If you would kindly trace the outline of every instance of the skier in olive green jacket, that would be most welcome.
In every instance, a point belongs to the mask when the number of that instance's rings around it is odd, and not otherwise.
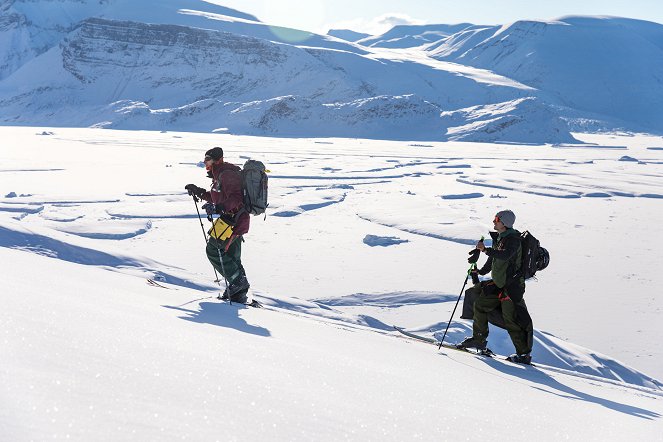
[[[521,266],[522,251],[520,233],[512,227],[515,222],[515,214],[508,209],[497,213],[493,221],[496,233],[491,232],[494,247],[486,247],[481,240],[475,247],[488,256],[488,260],[478,273],[484,275],[491,272],[492,281],[481,283],[481,292],[474,302],[473,319],[473,336],[467,338],[457,346],[461,348],[474,348],[480,351],[485,350],[489,331],[488,324],[488,314],[493,311],[500,308],[504,322],[504,327],[508,332],[517,352],[507,358],[513,362],[529,364],[531,360],[531,353],[533,341],[533,328],[531,319],[527,311],[523,298],[525,290],[525,285],[523,277],[517,274]]]

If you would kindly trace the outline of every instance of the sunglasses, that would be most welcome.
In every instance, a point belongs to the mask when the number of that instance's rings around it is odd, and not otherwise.
[[[495,217],[493,221],[495,223],[497,223],[501,221],[499,217],[500,216],[495,216]]]
[[[209,156],[205,156],[204,161],[205,162],[212,161],[213,159],[213,158]]]

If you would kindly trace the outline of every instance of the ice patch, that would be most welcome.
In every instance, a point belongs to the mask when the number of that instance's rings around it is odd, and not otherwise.
[[[366,235],[363,240],[363,243],[371,247],[381,246],[382,247],[386,247],[400,244],[409,242],[409,240],[403,240],[399,238],[395,237],[390,237],[371,235]]]
[[[453,200],[468,199],[481,198],[485,195],[481,193],[469,193],[465,194],[456,194],[442,195],[441,198],[447,200]]]

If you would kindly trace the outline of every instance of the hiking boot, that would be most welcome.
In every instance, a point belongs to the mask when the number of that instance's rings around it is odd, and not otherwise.
[[[247,298],[248,289],[247,289],[233,295],[230,300],[234,303],[238,303],[245,304],[248,302],[248,296]]]
[[[517,354],[514,353],[508,357],[507,356],[507,360],[511,362],[530,365],[531,363],[531,356],[529,353]]]
[[[234,297],[242,292],[246,292],[251,287],[245,275],[241,275],[227,287],[226,292],[228,296],[229,294],[231,301],[235,301]]]
[[[455,346],[460,349],[474,348],[480,351],[486,350],[487,345],[485,341],[481,341],[473,337],[467,337],[460,343]]]
[[[227,288],[226,288],[223,293],[218,296],[218,299],[223,300],[227,300],[229,299],[228,295],[228,291]]]

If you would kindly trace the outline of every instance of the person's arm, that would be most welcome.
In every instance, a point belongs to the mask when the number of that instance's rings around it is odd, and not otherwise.
[[[492,257],[489,257],[486,262],[482,267],[482,268],[478,270],[478,273],[481,275],[485,275],[491,271],[492,269],[492,261],[493,261]]]

